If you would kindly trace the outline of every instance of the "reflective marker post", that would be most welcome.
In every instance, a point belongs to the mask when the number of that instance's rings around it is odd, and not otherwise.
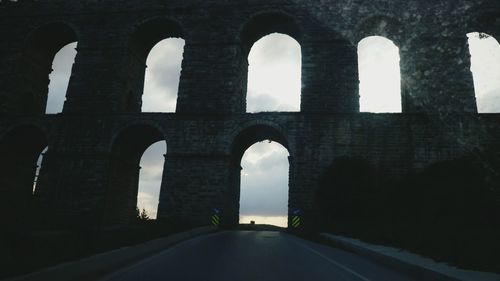
[[[291,226],[296,229],[300,227],[301,223],[301,218],[300,213],[301,215],[300,209],[297,208],[292,211],[292,219]]]
[[[213,215],[211,217],[211,224],[216,227],[219,227],[220,225],[220,210],[216,208],[214,208],[213,211]]]

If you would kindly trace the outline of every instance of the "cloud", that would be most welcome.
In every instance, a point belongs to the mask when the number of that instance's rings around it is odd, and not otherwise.
[[[242,168],[240,202],[240,216],[286,216],[288,211],[288,151],[278,143],[269,143],[265,141],[253,145],[246,151],[242,159]]]
[[[254,44],[249,54],[249,60],[256,64],[269,64],[273,65],[290,63],[290,58],[301,58],[301,47],[297,41],[288,35],[278,33],[274,33],[263,37]],[[301,64],[300,60],[291,60],[296,64]]]
[[[62,112],[71,73],[72,68],[76,55],[76,50],[77,42],[66,45],[55,55],[52,67],[53,70],[49,77],[50,82],[47,102],[46,113],[53,114]]]
[[[276,33],[264,37],[257,41],[253,46],[250,52],[248,60],[249,61],[247,99],[247,112],[278,111],[300,111],[301,80],[301,47],[295,40],[286,35]]]
[[[496,113],[500,112],[500,88],[499,88],[492,90],[487,93],[477,97],[477,101],[478,109],[480,113]]]
[[[138,206],[140,209],[144,208],[150,216],[152,218],[156,218],[160,189],[162,180],[163,168],[165,160],[164,156],[166,153],[166,146],[163,140],[152,145],[146,150],[141,158],[140,164],[141,166],[139,181],[138,202]]]
[[[391,40],[378,36],[371,36],[360,41],[358,46],[360,91],[360,110],[363,112],[373,112],[377,113],[386,112],[402,112],[400,73],[400,59],[398,47]]]
[[[281,172],[287,169],[288,162],[284,166],[284,159],[288,159],[288,151],[283,147],[276,143],[272,143],[262,142],[256,144],[248,149],[244,156],[242,160],[242,166],[246,173],[250,173],[255,175],[259,175],[272,174],[276,172]]]
[[[471,70],[473,74],[476,97],[478,109],[479,113],[496,113],[500,112],[500,45],[494,37],[480,38],[479,33],[469,33],[469,45],[471,56]]]
[[[74,62],[77,51],[76,50],[77,46],[77,42],[75,42],[67,45],[60,49],[56,55],[53,62],[52,66],[53,70],[52,74],[67,76],[70,76],[71,69]]]
[[[270,111],[274,111],[278,109],[280,105],[280,104],[277,99],[270,95],[266,94],[254,94],[253,92],[249,92],[247,95],[247,112],[255,112]]]
[[[149,191],[142,191],[138,193],[138,199],[137,206],[140,210],[145,209],[150,218],[154,219],[157,217],[158,197],[152,191],[148,190]]]
[[[177,38],[170,38],[161,41],[155,45],[149,54],[147,61],[147,66],[145,77],[145,83],[142,108],[142,112],[175,112],[176,108],[179,81],[180,77],[182,60],[183,60],[184,40]]]

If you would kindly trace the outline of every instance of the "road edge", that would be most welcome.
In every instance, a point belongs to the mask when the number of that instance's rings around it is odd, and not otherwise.
[[[192,230],[174,234],[133,246],[125,247],[91,256],[83,259],[62,264],[44,269],[30,274],[5,279],[2,281],[37,281],[41,280],[62,281],[83,281],[94,280],[105,276],[105,275],[138,261],[145,257],[153,255],[162,251],[173,245],[198,236],[211,233],[216,232],[218,228],[212,227],[199,227]]]
[[[418,258],[425,259],[414,254],[398,249],[389,247],[372,245],[358,240],[335,235],[327,233],[320,233],[320,237],[332,246],[364,256],[387,266],[398,269],[403,272],[407,273],[420,280],[460,281],[500,281],[500,275],[492,273],[462,270],[443,263],[439,263],[431,261],[421,262],[413,262],[403,258],[398,254],[403,252],[408,255],[413,255]],[[456,276],[459,274],[467,275],[469,276]]]

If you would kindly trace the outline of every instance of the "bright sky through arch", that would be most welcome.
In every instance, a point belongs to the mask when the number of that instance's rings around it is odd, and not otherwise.
[[[158,206],[160,189],[162,180],[163,168],[165,160],[164,156],[166,153],[167,146],[165,141],[161,141],[153,144],[147,148],[141,158],[140,165],[141,166],[139,178],[139,186],[137,202],[137,206],[140,210],[145,209],[151,219],[156,219]]]
[[[496,113],[500,112],[500,44],[494,37],[476,32],[467,34],[471,57],[471,69],[474,79],[474,86],[478,111],[480,113]]]
[[[290,36],[278,33],[272,33],[255,42],[250,51],[248,58],[249,66],[248,71],[247,94],[247,112],[278,111],[300,111],[301,77],[301,48],[299,43]]]
[[[247,149],[244,154],[241,161],[241,168],[240,215],[240,223],[249,223],[252,219],[258,224],[270,224],[285,227],[287,226],[288,202],[288,175],[289,169],[288,158],[289,154],[287,149],[280,144],[275,142],[263,141],[254,144]]]
[[[360,112],[385,113],[398,113],[402,112],[401,96],[400,65],[399,48],[390,40],[383,37],[375,36],[371,36],[360,41],[358,45],[358,60],[360,85],[359,89],[360,93]]]
[[[38,157],[36,164],[35,175],[33,186],[32,193],[35,194],[37,185],[39,179],[38,178],[40,174],[41,166],[43,159],[44,154],[47,152],[48,148],[49,147],[45,147]]]
[[[161,41],[152,48],[147,58],[146,66],[144,90],[142,98],[142,112],[175,112],[176,108],[178,88],[181,70],[185,40],[178,38],[169,38]]]
[[[62,112],[70,77],[73,64],[77,53],[76,48],[78,43],[74,42],[67,45],[60,49],[56,54],[53,61],[52,66],[53,71],[49,75],[49,79],[50,81],[47,101],[46,114],[56,114]]]

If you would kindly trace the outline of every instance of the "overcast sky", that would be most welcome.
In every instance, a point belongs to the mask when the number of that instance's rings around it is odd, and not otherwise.
[[[247,104],[247,112],[274,111],[299,111],[300,106],[301,70],[301,54],[300,45],[287,35],[271,34],[256,42],[249,55],[249,64]],[[253,145],[245,153],[242,160],[241,193],[240,212],[242,221],[247,222],[252,219],[260,223],[265,222],[280,225],[286,225],[288,194],[288,151],[278,143],[261,142]],[[360,103],[362,112],[401,112],[399,65],[399,49],[389,40],[379,37],[369,37],[361,41],[358,48],[360,85]],[[174,112],[181,66],[184,40],[172,38],[162,41],[153,48],[147,60],[146,82],[143,98],[143,112]],[[500,112],[500,46],[494,38],[479,39],[479,34],[469,34],[470,49],[472,56],[472,67],[479,112]],[[152,217],[156,217],[159,190],[167,144],[161,141],[147,149],[141,161],[140,185],[138,201],[139,208],[145,208]],[[46,113],[56,113],[61,112],[71,68],[76,52],[74,43],[62,49],[56,56],[51,77],[50,91]]]

